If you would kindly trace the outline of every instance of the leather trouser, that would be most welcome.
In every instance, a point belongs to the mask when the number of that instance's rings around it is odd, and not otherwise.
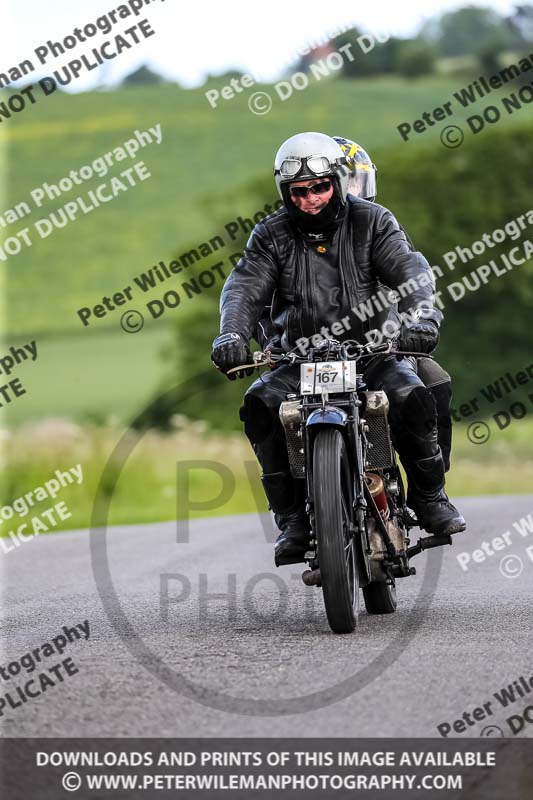
[[[416,359],[417,373],[426,387],[429,389],[435,400],[437,416],[437,429],[438,443],[440,447],[446,472],[450,469],[450,462],[452,439],[451,398],[452,399],[451,377],[436,360],[426,357],[420,357]]]

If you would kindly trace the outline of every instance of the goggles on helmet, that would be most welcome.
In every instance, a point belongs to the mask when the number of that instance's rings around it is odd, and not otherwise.
[[[321,176],[332,173],[342,164],[346,164],[346,158],[339,158],[332,162],[327,156],[318,154],[303,158],[294,157],[285,159],[282,163],[279,169],[274,172],[285,179],[291,179],[296,177],[306,165],[309,173],[316,176]]]

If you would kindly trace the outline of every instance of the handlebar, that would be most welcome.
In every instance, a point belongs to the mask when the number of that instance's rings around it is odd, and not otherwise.
[[[293,366],[297,364],[333,360],[351,360],[358,361],[364,358],[392,355],[433,358],[430,354],[395,349],[392,341],[382,344],[367,343],[363,345],[355,340],[347,340],[341,343],[336,340],[327,339],[317,347],[311,349],[305,354],[293,352],[257,351],[253,353],[253,363],[241,365],[230,369],[226,374],[232,374],[248,369],[259,369],[265,367],[273,368],[281,364],[287,364]]]

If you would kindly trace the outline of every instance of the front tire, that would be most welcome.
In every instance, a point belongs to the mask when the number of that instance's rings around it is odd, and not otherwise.
[[[315,528],[319,563],[325,607],[329,624],[333,632],[340,634],[351,633],[356,627],[359,610],[359,582],[355,542],[351,534],[352,502],[352,491],[351,472],[343,437],[337,429],[323,429],[316,435],[313,452],[313,480]]]

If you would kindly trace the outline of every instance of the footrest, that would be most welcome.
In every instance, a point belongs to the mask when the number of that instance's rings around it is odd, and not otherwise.
[[[452,545],[452,539],[450,534],[446,536],[431,536],[419,539],[417,543],[413,546],[408,548],[407,553],[407,558],[409,559],[425,550],[446,545]]]

